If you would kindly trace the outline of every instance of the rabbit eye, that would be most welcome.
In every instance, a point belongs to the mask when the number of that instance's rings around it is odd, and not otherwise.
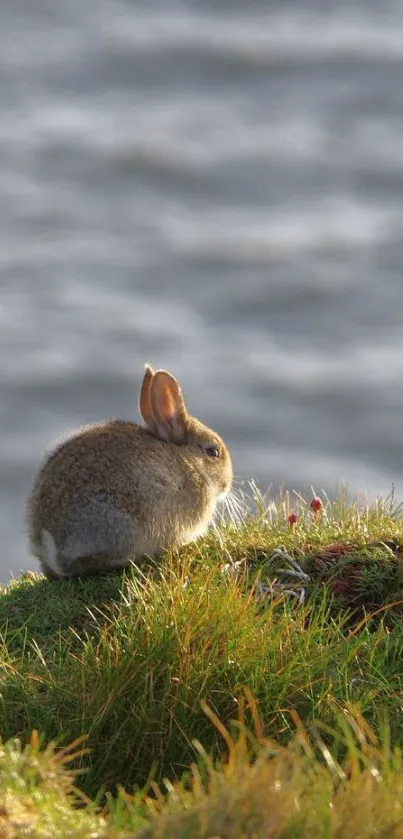
[[[207,446],[205,450],[207,455],[210,457],[215,458],[219,458],[219,450],[217,446]]]

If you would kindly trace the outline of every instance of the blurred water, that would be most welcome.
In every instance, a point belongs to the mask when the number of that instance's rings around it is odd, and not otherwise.
[[[219,430],[231,446],[236,472],[243,478],[306,491],[312,484],[333,494],[344,480],[352,493],[389,493],[393,481],[398,497],[403,495],[402,421],[403,403],[403,213],[403,11],[400,3],[339,2],[333,10],[324,2],[178,2],[122,2],[118,0],[3,0],[0,15],[0,460],[0,579],[35,565],[25,545],[24,501],[46,446],[59,435],[87,421],[116,415],[137,419],[137,391],[144,361],[170,368],[180,379],[191,411]]]

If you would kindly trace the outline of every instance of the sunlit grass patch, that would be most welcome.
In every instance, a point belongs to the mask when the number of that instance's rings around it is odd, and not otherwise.
[[[221,741],[216,757],[211,756],[199,740],[193,741],[195,758],[180,779],[164,778],[158,785],[150,776],[144,788],[128,789],[120,786],[115,796],[107,795],[103,804],[87,799],[78,792],[73,767],[77,759],[77,743],[62,751],[54,744],[42,745],[35,731],[25,747],[15,738],[0,745],[0,835],[9,839],[41,839],[70,837],[74,839],[229,839],[309,839],[313,836],[318,839],[399,839],[403,834],[403,769],[401,749],[391,744],[388,726],[383,723],[381,735],[377,736],[354,705],[341,709],[334,705],[331,724],[327,726],[314,720],[307,726],[293,713],[293,733],[287,746],[266,737],[258,706],[249,690],[240,697],[237,717],[226,726],[208,705],[202,704],[205,716]]]
[[[179,779],[197,757],[196,739],[213,758],[220,753],[220,736],[201,708],[204,701],[225,725],[236,716],[245,688],[251,691],[259,706],[263,735],[284,746],[293,739],[295,711],[306,724],[316,718],[329,725],[335,708],[354,703],[378,735],[382,713],[387,713],[393,743],[403,743],[402,718],[403,672],[401,664],[403,633],[401,622],[403,521],[393,498],[367,506],[347,501],[345,494],[332,504],[318,492],[321,505],[284,493],[277,500],[254,493],[255,508],[237,506],[237,517],[220,519],[206,537],[185,549],[119,573],[79,580],[50,582],[39,576],[26,575],[0,590],[0,730],[4,740],[16,735],[27,741],[33,728],[63,744],[85,733],[91,753],[79,759],[86,772],[79,778],[80,787],[92,796],[102,789],[141,787],[152,774],[156,782]],[[288,521],[292,510],[297,517],[293,524]]]
[[[222,839],[249,837],[256,839],[303,839],[314,836],[320,839],[335,837],[346,839],[368,839],[372,837],[401,837],[403,833],[403,768],[401,750],[391,747],[387,727],[383,731],[383,739],[379,740],[358,711],[353,708],[335,713],[332,728],[313,724],[308,730],[294,714],[297,732],[286,747],[263,737],[261,722],[251,696],[254,734],[244,725],[242,711],[237,724],[231,734],[210,709],[204,708],[225,740],[226,756],[215,762],[198,743],[199,755],[185,780],[173,785],[167,782],[165,795],[154,786],[155,797],[145,799],[152,816],[152,823],[137,834],[137,839],[207,839],[218,836]],[[126,798],[128,808],[130,812],[130,798]]]

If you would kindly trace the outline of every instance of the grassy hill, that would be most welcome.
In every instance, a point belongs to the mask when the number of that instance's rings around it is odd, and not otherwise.
[[[200,837],[282,837],[403,837],[403,777],[401,764],[403,689],[403,518],[392,497],[367,508],[348,503],[344,495],[331,505],[326,499],[308,501],[284,493],[276,502],[256,494],[254,513],[241,512],[236,522],[222,522],[203,539],[179,553],[168,553],[161,561],[97,578],[55,582],[28,573],[0,590],[0,837],[171,837],[177,839]]]

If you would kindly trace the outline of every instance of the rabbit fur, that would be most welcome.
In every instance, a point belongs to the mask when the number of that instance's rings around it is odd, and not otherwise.
[[[231,457],[223,441],[216,433],[188,414],[179,384],[169,372],[146,367],[140,394],[139,407],[145,426],[117,419],[81,428],[51,453],[37,476],[28,505],[28,526],[31,549],[48,577],[65,578],[103,572],[139,561],[145,556],[155,556],[168,548],[187,544],[205,532],[213,516],[218,501],[230,492],[232,481]]]

